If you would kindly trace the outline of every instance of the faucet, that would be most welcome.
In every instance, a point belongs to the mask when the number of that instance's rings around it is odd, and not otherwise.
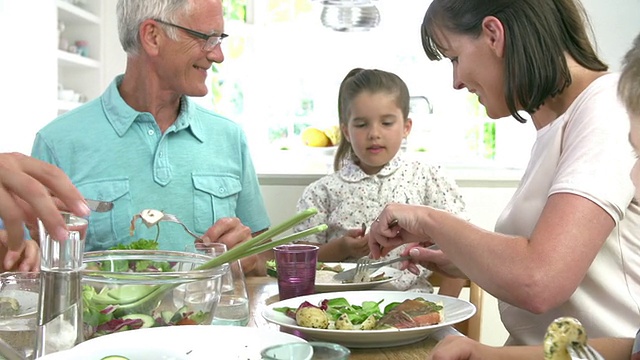
[[[425,102],[427,107],[427,114],[433,114],[433,107],[429,99],[425,96],[419,95],[421,96],[410,96],[410,101],[411,107],[413,107],[415,105],[414,100],[421,100]],[[415,110],[412,108],[412,112]]]

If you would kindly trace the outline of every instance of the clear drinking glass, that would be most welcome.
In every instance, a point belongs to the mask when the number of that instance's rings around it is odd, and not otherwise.
[[[37,321],[38,293],[40,285],[39,274],[34,272],[27,272],[23,273],[15,272],[5,272],[0,275],[0,338],[24,357],[28,359],[33,359]]]
[[[41,250],[40,282],[35,351],[36,358],[52,353],[69,349],[83,341],[81,271],[83,267],[83,258],[85,239],[88,227],[88,220],[66,213],[62,213],[68,230],[68,237],[61,241],[54,240],[43,226],[42,221],[38,221]]]
[[[223,325],[246,326],[250,319],[249,303],[244,274],[240,261],[236,260],[229,263],[229,270],[222,278],[220,299],[214,314],[213,325]],[[220,255],[227,251],[226,245],[222,243],[197,243],[187,246],[187,251],[196,252],[215,257]]]

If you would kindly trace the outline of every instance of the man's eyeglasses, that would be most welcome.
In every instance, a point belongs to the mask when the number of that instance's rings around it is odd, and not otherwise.
[[[228,35],[224,33],[216,34],[218,33],[208,34],[202,33],[185,27],[168,22],[158,19],[152,19],[159,23],[177,28],[184,31],[190,35],[196,38],[204,40],[205,42],[202,49],[205,51],[210,51],[220,44],[224,38],[228,37]]]

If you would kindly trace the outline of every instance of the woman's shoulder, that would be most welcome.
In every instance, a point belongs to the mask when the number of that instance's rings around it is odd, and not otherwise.
[[[608,73],[597,78],[578,96],[567,110],[565,114],[565,119],[570,127],[572,122],[581,127],[587,126],[602,127],[608,128],[619,127],[626,132],[629,124],[626,110],[618,98],[617,93],[617,87],[619,76],[617,73]],[[606,118],[608,121],[601,121]]]
[[[571,107],[577,108],[595,103],[596,102],[614,102],[618,103],[617,94],[617,86],[619,79],[619,73],[606,73],[594,79],[577,97]]]

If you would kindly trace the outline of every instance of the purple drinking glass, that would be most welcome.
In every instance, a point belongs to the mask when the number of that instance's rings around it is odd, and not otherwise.
[[[318,246],[302,244],[291,244],[289,245],[281,245],[274,248],[276,264],[276,269],[278,276],[279,299],[282,300],[304,295],[309,295],[315,293],[315,279],[318,250]]]

